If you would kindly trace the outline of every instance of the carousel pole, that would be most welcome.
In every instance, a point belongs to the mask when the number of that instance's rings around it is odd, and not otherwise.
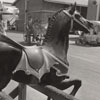
[[[18,96],[19,94],[18,99],[19,100],[26,100],[26,98],[27,86],[25,84],[21,83],[20,82],[18,87],[19,89],[18,88],[19,92],[18,90],[19,93]],[[25,12],[24,25],[24,34],[26,35],[27,34],[26,30],[27,20],[27,0],[25,0],[24,5],[25,3],[25,7],[24,14]],[[27,37],[26,36],[26,38],[27,38]]]

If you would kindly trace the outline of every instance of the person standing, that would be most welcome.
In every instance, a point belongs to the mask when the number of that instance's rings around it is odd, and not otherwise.
[[[32,41],[33,40],[34,40],[35,37],[34,32],[33,20],[31,16],[29,16],[28,19],[28,21],[26,26],[26,30],[28,38],[28,43],[31,43]],[[33,39],[31,40],[31,36]]]

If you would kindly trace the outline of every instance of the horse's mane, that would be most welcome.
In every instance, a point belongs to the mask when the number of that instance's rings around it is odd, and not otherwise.
[[[45,38],[44,42],[47,42],[52,40],[54,35],[53,31],[52,33],[51,31],[53,27],[53,26],[55,23],[57,17],[60,12],[66,8],[62,8],[59,10],[55,13],[54,13],[52,17],[48,18],[48,26]]]

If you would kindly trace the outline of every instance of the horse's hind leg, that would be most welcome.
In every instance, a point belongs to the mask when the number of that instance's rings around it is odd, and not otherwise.
[[[5,88],[10,81],[11,79],[11,75],[8,74],[7,76],[5,75],[1,75],[0,78],[0,90],[1,92],[3,88]]]

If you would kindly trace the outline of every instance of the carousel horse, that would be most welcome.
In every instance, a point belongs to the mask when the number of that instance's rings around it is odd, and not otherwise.
[[[67,59],[67,55],[69,39],[69,33],[71,28],[73,28],[76,30],[80,30],[85,32],[89,32],[88,28],[82,21],[78,19],[73,16],[74,13],[76,8],[76,4],[74,5],[68,9],[63,9],[54,14],[50,20],[46,35],[45,37],[44,44],[42,47],[34,45],[35,46],[24,46],[9,38],[8,37],[1,34],[0,37],[0,58],[1,56],[0,63],[0,90],[1,90],[7,86],[7,85],[10,81],[12,79],[18,82],[21,82],[29,85],[30,84],[38,84],[39,86],[43,86],[50,85],[55,87],[61,90],[64,90],[73,85],[74,85],[74,88],[70,94],[73,95],[75,95],[81,85],[81,81],[79,80],[75,80],[65,81],[65,79],[69,78],[67,75],[68,70],[69,66]],[[48,100],[50,99],[49,97]]]
[[[73,12],[67,13],[69,12],[65,12],[69,10],[69,8],[65,8],[67,9],[62,9],[60,10],[56,13],[50,18],[49,19],[48,29],[47,30],[47,34],[45,38],[44,44],[45,44],[44,48],[46,49],[61,60],[62,61],[68,66],[69,66],[67,59],[67,54],[69,41],[69,37],[68,36],[71,31],[78,30],[83,31],[87,33],[89,32],[88,28],[91,28],[85,23],[89,23],[84,19],[83,18],[74,7],[74,11],[72,15],[70,14]],[[56,71],[52,71],[57,68],[52,69],[51,67],[51,73],[48,73],[44,75],[42,79],[45,78],[44,81],[45,79],[44,83],[46,84],[46,83],[54,86],[62,90],[64,90],[72,86],[73,84],[74,86],[74,87],[73,91],[69,94],[74,95],[75,95],[78,90],[79,89],[81,85],[81,81],[77,79],[65,81],[64,79],[69,79],[69,76],[65,75],[62,77],[56,77]],[[70,23],[68,27],[69,27],[67,31],[66,27],[66,20],[69,20],[64,18],[66,17],[62,15],[63,12],[69,16],[73,17],[72,18],[69,23]],[[63,66],[59,64],[60,65],[53,65],[58,67],[56,68]],[[61,22],[62,20],[63,18],[63,22]],[[79,26],[82,25],[82,27]],[[50,98],[47,99],[50,100]],[[53,79],[50,79],[51,78]],[[47,79],[49,80],[46,80]]]

